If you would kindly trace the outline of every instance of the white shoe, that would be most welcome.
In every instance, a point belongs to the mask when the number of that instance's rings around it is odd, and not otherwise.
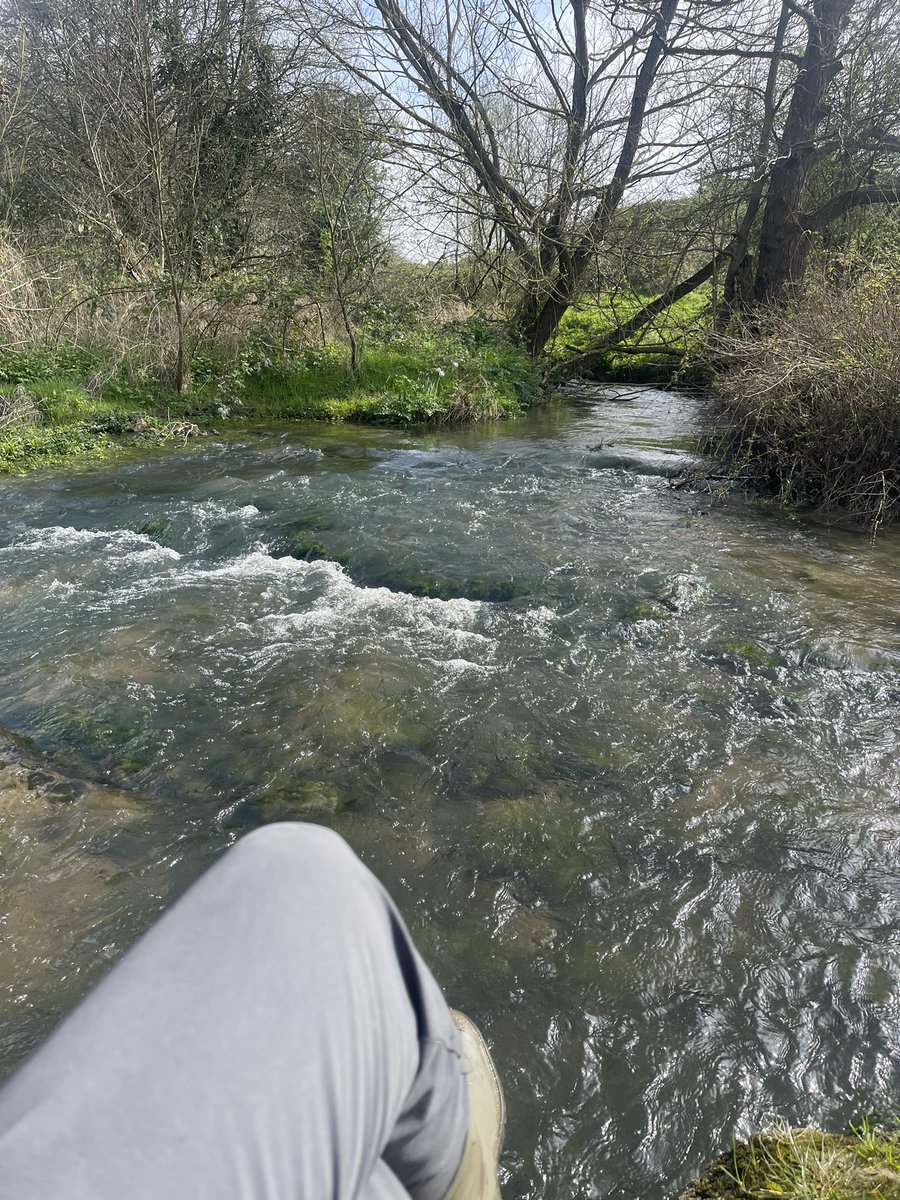
[[[475,1024],[461,1012],[450,1010],[460,1036],[463,1058],[467,1073],[469,1104],[469,1126],[461,1163],[444,1200],[500,1200],[497,1167],[505,1126],[505,1102],[499,1078],[485,1041]]]

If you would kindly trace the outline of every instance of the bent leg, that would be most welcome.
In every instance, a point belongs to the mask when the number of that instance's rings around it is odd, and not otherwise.
[[[275,1200],[340,1200],[408,1193],[416,1200],[440,1200],[461,1157],[467,1123],[466,1087],[456,1031],[444,1000],[385,890],[336,834],[318,826],[281,823],[245,836],[137,943],[0,1091],[0,1196],[5,1200]]]

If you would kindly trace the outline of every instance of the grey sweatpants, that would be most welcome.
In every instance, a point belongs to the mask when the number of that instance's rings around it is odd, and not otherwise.
[[[356,1200],[439,1200],[451,1182],[462,1153],[468,1118],[466,1087],[455,1027],[439,988],[415,949],[388,894],[339,837],[321,826],[279,823],[245,836],[137,943],[0,1091],[0,1197],[4,1200]]]

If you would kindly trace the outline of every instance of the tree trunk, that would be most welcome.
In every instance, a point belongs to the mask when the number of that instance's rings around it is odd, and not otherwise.
[[[568,310],[576,296],[580,282],[586,272],[587,262],[577,278],[556,281],[554,293],[549,296],[545,293],[532,293],[519,311],[517,323],[524,334],[527,349],[532,357],[537,358],[542,352],[555,333],[562,318]]]
[[[732,252],[726,271],[723,293],[723,305],[720,311],[714,303],[713,309],[716,328],[726,324],[730,315],[738,311],[745,311],[751,307],[754,283],[753,265],[749,251],[750,239],[766,190],[766,175],[777,111],[777,88],[784,44],[792,14],[791,0],[783,0],[775,34],[763,98],[763,119],[754,162],[754,178],[748,194],[745,208],[734,237]]]
[[[647,326],[661,313],[711,279],[718,267],[728,260],[733,250],[733,244],[718,251],[713,258],[686,279],[672,286],[647,304],[626,321],[606,333],[601,339],[588,349],[559,363],[548,372],[547,378],[569,374],[578,369],[582,369],[587,362],[617,348],[621,349],[622,343]],[[653,352],[655,347],[649,346],[634,347],[635,352]],[[663,348],[664,352],[668,352],[669,348]]]
[[[544,286],[530,293],[518,316],[517,325],[532,356],[539,356],[555,333],[562,318],[577,298],[590,266],[628,187],[643,130],[647,107],[660,64],[666,53],[668,33],[680,0],[660,0],[651,37],[635,78],[628,117],[615,171],[586,227],[571,250],[562,244],[556,219],[545,230],[540,256]],[[557,271],[547,279],[552,256],[557,261]]]
[[[186,346],[185,318],[183,306],[183,298],[181,288],[176,286],[173,294],[177,331],[176,365],[175,378],[175,390],[180,395],[186,393],[189,389],[190,374]]]
[[[809,248],[809,234],[799,219],[805,188],[816,157],[816,135],[828,111],[825,101],[830,83],[842,65],[836,54],[839,37],[856,0],[815,0],[808,16],[808,38],[794,87],[777,158],[770,173],[762,224],[754,285],[754,300],[757,305],[777,304],[786,298],[791,288],[802,280]]]

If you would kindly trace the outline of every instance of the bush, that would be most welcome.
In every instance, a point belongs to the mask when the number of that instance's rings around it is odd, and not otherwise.
[[[894,515],[900,502],[900,311],[895,300],[900,289],[900,262],[877,265],[840,282],[823,278],[811,284],[785,311],[769,316],[763,328],[740,330],[718,340],[714,348],[719,364],[714,386],[721,406],[721,425],[714,447],[790,505],[812,506],[826,513],[841,512],[874,528]]]
[[[219,378],[228,380],[228,388],[209,391],[213,380],[202,375],[205,391],[191,411],[196,416],[214,414],[224,397],[228,416],[268,420],[329,419],[402,426],[487,420],[518,414],[539,395],[537,370],[527,355],[492,324],[477,322],[464,325],[449,323],[442,326],[412,325],[402,335],[380,340],[373,336],[362,341],[360,370],[351,372],[346,348],[334,345],[279,354],[269,353],[260,361],[256,350],[236,368]]]

